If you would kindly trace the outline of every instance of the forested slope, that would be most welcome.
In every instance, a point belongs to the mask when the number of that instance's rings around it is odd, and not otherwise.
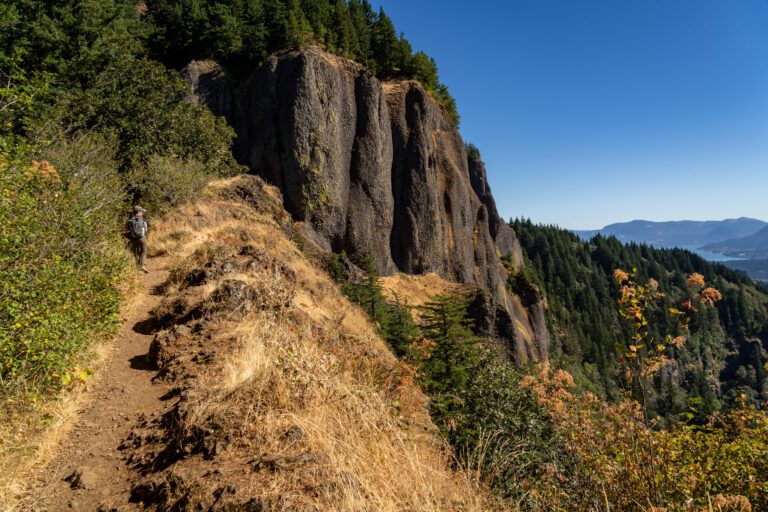
[[[745,275],[720,264],[707,262],[691,252],[680,249],[655,249],[645,245],[623,244],[613,237],[596,236],[586,243],[570,232],[556,227],[536,225],[527,220],[516,220],[513,225],[531,267],[518,278],[532,281],[542,288],[548,302],[548,317],[553,333],[552,360],[577,375],[582,387],[614,399],[622,395],[623,387],[619,362],[622,354],[618,349],[629,336],[627,325],[619,318],[616,302],[620,294],[613,273],[618,267],[628,271],[636,267],[639,280],[655,279],[665,295],[653,314],[652,335],[657,341],[676,329],[677,318],[670,308],[678,308],[687,296],[687,277],[694,273],[702,274],[706,282],[720,291],[724,298],[713,307],[701,307],[690,327],[688,341],[683,347],[670,349],[674,364],[658,374],[653,383],[656,391],[651,408],[653,412],[673,419],[684,413],[693,413],[700,420],[724,406],[732,404],[743,392],[756,401],[766,398],[765,342],[768,338],[768,296]]]

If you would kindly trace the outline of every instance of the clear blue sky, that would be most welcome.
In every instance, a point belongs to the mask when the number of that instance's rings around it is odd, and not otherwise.
[[[458,101],[463,137],[480,147],[499,208],[504,217],[525,216],[539,222],[584,229],[637,218],[653,220],[716,219],[750,216],[768,220],[768,0],[514,0],[508,1],[386,0],[372,4],[381,5],[415,47],[436,58],[442,78]]]

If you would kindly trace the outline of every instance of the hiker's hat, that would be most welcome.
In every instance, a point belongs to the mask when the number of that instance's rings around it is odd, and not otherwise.
[[[146,210],[142,207],[138,205],[135,205],[133,208],[134,213],[143,212],[141,213],[146,213]]]

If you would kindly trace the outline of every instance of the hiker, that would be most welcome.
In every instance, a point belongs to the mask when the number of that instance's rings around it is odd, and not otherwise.
[[[133,207],[133,215],[128,222],[128,233],[131,250],[136,258],[137,263],[143,272],[148,273],[145,264],[147,253],[147,241],[148,225],[144,217],[146,210],[140,206],[137,205]]]

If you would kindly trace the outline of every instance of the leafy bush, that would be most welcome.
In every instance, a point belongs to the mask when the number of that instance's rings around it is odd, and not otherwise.
[[[113,161],[103,152],[99,141],[85,139],[61,144],[51,154],[80,154],[79,158],[67,159],[66,164],[57,169],[46,161],[28,163],[29,148],[6,149],[0,155],[0,279],[3,285],[0,295],[0,378],[3,398],[37,396],[56,390],[66,382],[80,355],[95,335],[109,331],[116,325],[119,302],[118,284],[126,267],[126,256],[119,250],[117,213],[121,191]]]
[[[222,118],[217,118],[205,107],[184,101],[189,90],[177,72],[165,69],[160,63],[128,56],[121,60],[111,63],[95,76],[89,88],[72,91],[63,95],[57,108],[58,115],[70,129],[95,130],[113,135],[117,145],[117,157],[122,171],[143,169],[154,155],[174,156],[187,160],[197,160],[209,168],[212,173],[225,174],[239,169],[230,152],[235,133]]]
[[[138,197],[140,202],[154,213],[176,206],[192,199],[208,182],[217,177],[214,173],[208,171],[203,164],[195,160],[185,162],[179,158],[155,155],[150,157],[146,167],[129,171],[126,177],[129,187]]]
[[[577,461],[577,470],[558,475],[561,480],[570,484],[568,490],[561,497],[570,510],[593,510],[597,499],[601,510],[644,511],[659,507],[672,511],[705,510],[765,510],[768,505],[768,415],[743,401],[740,407],[727,413],[716,413],[705,426],[676,425],[666,430],[649,429],[645,424],[641,407],[634,401],[606,404],[592,395],[581,396],[574,392],[573,380],[567,372],[543,370],[539,375],[526,377],[522,383],[535,393],[540,405],[550,412],[556,431],[567,440],[565,446],[567,453]],[[748,500],[753,508],[708,508],[711,502],[743,504]]]

